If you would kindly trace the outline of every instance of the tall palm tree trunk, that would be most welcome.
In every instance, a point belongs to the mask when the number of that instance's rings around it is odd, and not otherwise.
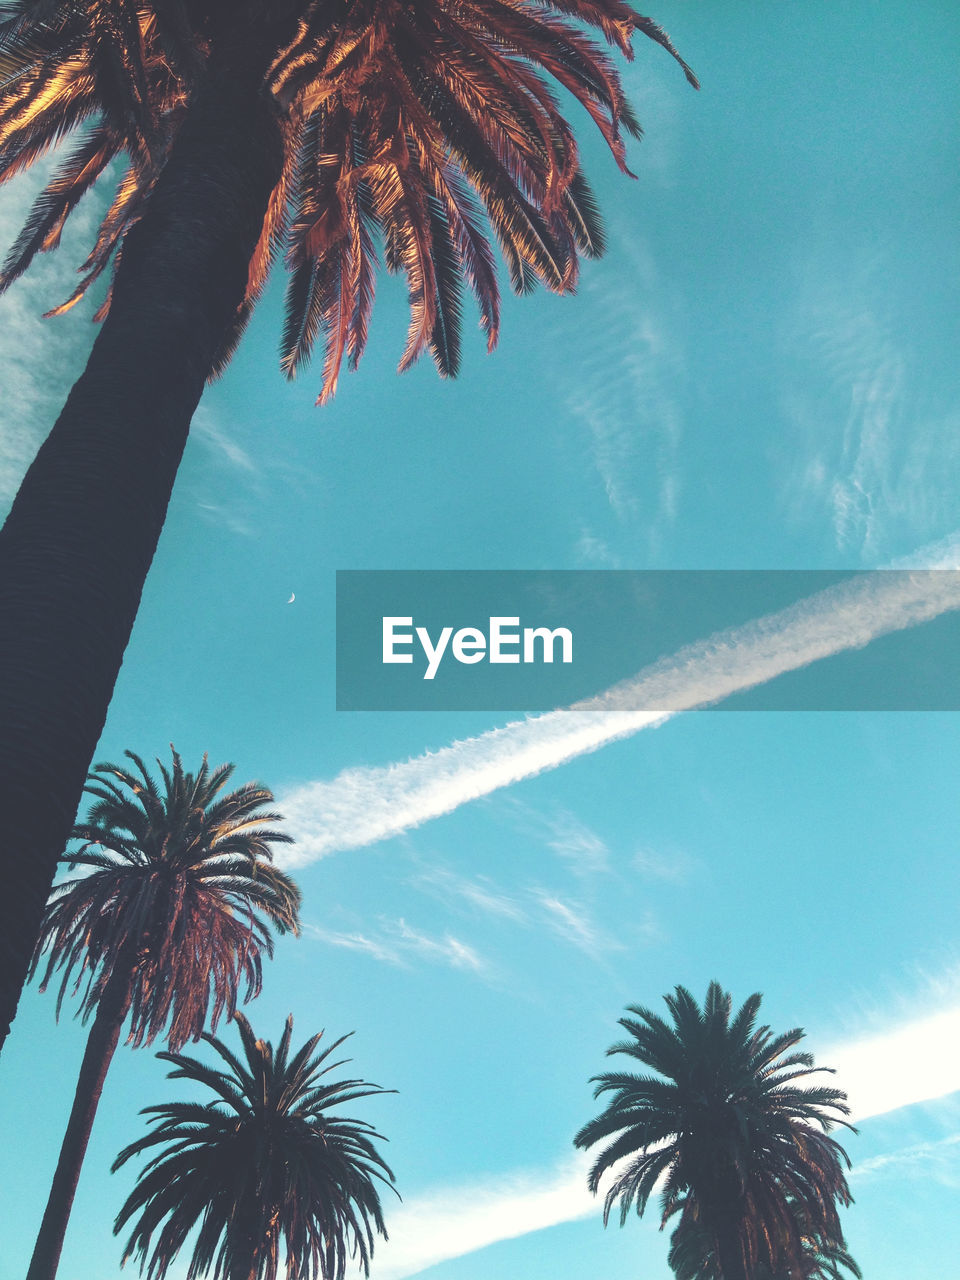
[[[27,1275],[27,1280],[54,1280],[80,1173],[107,1072],[117,1045],[130,1000],[130,972],[124,967],[122,972],[116,972],[108,984],[98,1006],[85,1049],[73,1103],[50,1192]]]
[[[85,369],[21,488],[0,537],[0,808],[4,810],[3,871],[8,890],[0,902],[0,1047],[15,1013],[58,858],[68,838],[161,529],[190,423],[219,344],[243,296],[249,263],[282,162],[281,127],[260,88],[264,65],[225,56],[212,66],[140,223],[128,234],[110,311]]]
[[[717,1249],[717,1259],[722,1280],[750,1280],[745,1264],[735,1212],[722,1217],[716,1231]]]

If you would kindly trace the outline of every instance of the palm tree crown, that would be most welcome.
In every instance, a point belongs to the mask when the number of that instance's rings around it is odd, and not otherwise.
[[[197,774],[186,773],[175,750],[170,770],[158,761],[163,783],[157,784],[140,758],[128,751],[134,771],[112,764],[97,764],[85,789],[95,800],[72,834],[83,845],[64,856],[69,865],[88,868],[88,874],[56,884],[48,904],[32,969],[45,963],[43,986],[62,967],[58,1011],[72,978],[74,989],[84,986],[81,1011],[85,1018],[98,1007],[108,986],[119,981],[131,1020],[129,1038],[134,1045],[151,1042],[162,1032],[173,1049],[199,1037],[208,1020],[214,1028],[223,1011],[233,1014],[241,985],[247,1000],[260,993],[262,955],[272,956],[271,926],[280,933],[298,930],[299,889],[285,873],[271,866],[272,846],[292,839],[270,827],[279,815],[263,808],[274,800],[270,792],[255,782],[221,795],[234,767],[229,764],[210,770],[205,757]]]
[[[791,1051],[804,1035],[798,1028],[775,1037],[768,1026],[755,1026],[761,995],[753,994],[734,1015],[730,995],[711,982],[703,1009],[681,985],[665,999],[673,1025],[646,1008],[631,1005],[620,1023],[630,1037],[612,1046],[607,1054],[626,1054],[657,1074],[608,1071],[596,1077],[595,1096],[611,1094],[605,1110],[580,1130],[574,1142],[583,1149],[607,1141],[592,1167],[588,1184],[595,1193],[608,1170],[614,1174],[605,1198],[604,1219],[619,1202],[621,1225],[634,1204],[641,1215],[655,1187],[662,1190],[662,1225],[677,1213],[682,1227],[699,1228],[724,1280],[755,1276],[757,1266],[767,1260],[803,1275],[804,1240],[811,1235],[829,1244],[843,1242],[836,1205],[852,1202],[842,1166],[849,1163],[844,1150],[827,1132],[849,1114],[843,1091],[801,1082],[819,1070],[808,1053]]]
[[[121,253],[126,233],[140,218],[164,165],[217,61],[242,49],[282,122],[284,158],[249,272],[245,299],[221,345],[217,368],[223,367],[260,292],[275,254],[284,242],[291,273],[281,363],[292,376],[322,333],[327,347],[321,400],[332,396],[344,357],[354,368],[363,352],[374,295],[378,237],[387,268],[407,277],[411,318],[401,371],[429,349],[442,375],[458,368],[462,277],[476,296],[489,348],[498,340],[499,296],[489,228],[500,244],[514,289],[523,293],[539,281],[558,293],[573,288],[580,255],[594,256],[603,246],[594,198],[581,172],[573,133],[557,101],[552,80],[584,105],[626,173],[622,131],[640,134],[614,64],[585,28],[591,28],[626,57],[636,30],[654,40],[680,61],[691,84],[698,83],[659,26],[618,0],[289,0],[285,3],[104,0],[91,4],[19,1],[0,28],[0,181],[16,174],[67,133],[80,130],[80,140],[41,193],[0,275],[2,289],[25,270],[37,252],[57,247],[66,220],[83,195],[122,154],[126,164],[75,293],[54,312],[69,308]]]
[[[174,1049],[200,1036],[208,1017],[214,1027],[224,1011],[233,1014],[241,987],[247,1000],[260,991],[262,955],[272,955],[271,929],[297,932],[300,893],[293,881],[271,865],[272,846],[291,839],[271,828],[278,815],[264,808],[274,797],[256,782],[224,794],[233,765],[210,769],[205,758],[197,774],[186,773],[175,750],[169,770],[158,761],[162,782],[157,784],[139,757],[127,751],[133,771],[111,764],[96,765],[85,790],[94,798],[85,821],[74,826],[73,837],[83,843],[63,860],[88,872],[55,886],[47,904],[30,972],[44,967],[43,986],[62,968],[57,1013],[69,988],[82,992],[80,1014],[85,1019],[94,1014],[69,1120],[29,1270],[27,1280],[54,1280],[83,1160],[105,1080],[122,1029],[129,1015],[129,1041],[136,1046],[163,1035]]]
[[[377,1184],[393,1185],[393,1174],[373,1145],[381,1137],[368,1123],[329,1113],[333,1107],[386,1091],[357,1079],[328,1081],[323,1077],[344,1063],[327,1061],[347,1037],[320,1048],[322,1032],[291,1053],[292,1016],[277,1047],[256,1038],[243,1014],[236,1014],[244,1055],[238,1058],[216,1036],[203,1036],[227,1066],[221,1070],[184,1055],[160,1053],[175,1068],[168,1075],[208,1087],[217,1096],[208,1102],[169,1103],[145,1108],[155,1128],[121,1152],[113,1167],[160,1147],[140,1172],[137,1184],[118,1215],[115,1233],[139,1213],[123,1258],[136,1257],[149,1278],[162,1275],[196,1228],[186,1280],[195,1280],[211,1270],[215,1280],[318,1280],[342,1280],[348,1259],[356,1256],[367,1274],[376,1234],[386,1236]]]
[[[85,370],[26,476],[0,535],[0,745],[0,776],[20,865],[0,909],[0,1046],[14,1015],[45,903],[102,727],[195,411],[207,379],[225,366],[278,253],[284,250],[291,274],[281,362],[291,376],[319,343],[326,347],[320,399],[333,395],[342,363],[355,367],[366,345],[378,257],[407,280],[411,318],[401,369],[429,349],[443,375],[457,372],[463,285],[475,294],[489,347],[497,340],[500,308],[493,242],[499,243],[514,288],[523,293],[538,281],[559,292],[573,288],[580,259],[602,247],[598,217],[557,90],[584,106],[624,169],[624,135],[639,130],[607,46],[627,56],[636,31],[677,55],[664,31],[620,0],[131,0],[0,0],[0,182],[13,178],[60,141],[66,148],[0,273],[0,290],[25,270],[36,254],[56,247],[72,210],[99,179],[117,184],[71,302],[114,266],[101,328]]]

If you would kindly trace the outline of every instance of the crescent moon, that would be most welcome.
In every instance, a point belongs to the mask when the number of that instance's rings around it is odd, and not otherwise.
[[[294,602],[296,598],[295,593],[291,592],[291,594],[286,604],[290,604]]]

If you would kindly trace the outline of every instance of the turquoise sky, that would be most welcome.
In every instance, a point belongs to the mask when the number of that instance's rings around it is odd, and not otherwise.
[[[275,368],[283,283],[279,274],[227,376],[204,397],[97,758],[164,754],[172,740],[192,768],[203,752],[272,787],[301,837],[304,937],[281,943],[251,1019],[259,1034],[276,1038],[291,1010],[299,1033],[351,1031],[356,1072],[400,1093],[366,1102],[361,1114],[382,1129],[404,1202],[374,1260],[374,1280],[427,1273],[431,1280],[669,1280],[657,1215],[605,1230],[582,1194],[570,1139],[594,1110],[589,1086],[626,1003],[653,1005],[678,982],[701,996],[715,977],[739,1000],[758,989],[775,1030],[801,1024],[820,1059],[837,1065],[863,1120],[849,1147],[855,1203],[844,1218],[849,1244],[869,1280],[939,1280],[954,1270],[960,1244],[960,949],[957,932],[958,716],[946,713],[690,713],[517,781],[388,838],[363,844],[356,814],[394,803],[387,767],[467,742],[415,768],[454,793],[443,762],[472,760],[473,740],[512,716],[334,712],[334,571],[349,568],[865,568],[887,564],[960,531],[960,307],[957,302],[960,11],[949,2],[659,3],[653,12],[704,82],[697,95],[662,51],[640,41],[625,78],[647,133],[629,157],[639,181],[627,181],[584,127],[584,162],[607,214],[608,255],[586,267],[577,297],[506,299],[501,348],[489,358],[468,311],[463,376],[441,383],[429,363],[395,377],[405,329],[402,286],[383,280],[368,353],[327,409],[314,408],[319,368],[288,386]],[[82,1053],[83,1031],[31,989],[0,1065],[4,1120],[0,1175],[8,1217],[0,1278],[20,1280],[33,1244]],[[6,378],[0,484],[7,498],[90,344],[87,318],[36,319],[68,291],[70,243],[0,303],[0,351]],[[142,1130],[138,1108],[177,1095],[151,1052],[120,1050],[108,1080],[64,1252],[64,1278],[106,1280],[122,1252],[109,1230],[134,1173],[108,1174],[115,1153]],[[315,859],[319,799],[346,817],[327,841],[347,847]],[[0,229],[10,242],[34,178],[0,204]]]

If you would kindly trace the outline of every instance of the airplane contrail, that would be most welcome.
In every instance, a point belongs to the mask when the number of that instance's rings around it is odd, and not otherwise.
[[[361,847],[413,828],[469,802],[662,722],[683,711],[707,706],[838,653],[863,648],[878,637],[915,626],[960,607],[960,572],[901,571],[863,573],[819,592],[787,608],[683,648],[601,694],[559,710],[525,718],[396,764],[348,768],[330,780],[313,781],[281,795],[282,809],[297,843],[283,854],[284,866],[305,865],[337,851]],[[939,560],[957,566],[957,544],[955,540],[938,545]]]
[[[579,1152],[549,1168],[505,1171],[463,1187],[427,1189],[408,1198],[389,1216],[390,1241],[378,1247],[371,1270],[372,1280],[404,1280],[431,1266],[505,1240],[562,1223],[600,1215],[603,1200],[587,1192],[587,1172],[593,1157]],[[960,1036],[960,1004],[940,1012],[895,1024],[884,1030],[817,1052],[816,1061],[836,1068],[836,1078],[823,1077],[847,1091],[856,1123],[920,1102],[930,1102],[960,1089],[960,1063],[954,1050]],[[907,1151],[880,1158],[893,1169]],[[853,1139],[843,1143],[854,1156]]]

